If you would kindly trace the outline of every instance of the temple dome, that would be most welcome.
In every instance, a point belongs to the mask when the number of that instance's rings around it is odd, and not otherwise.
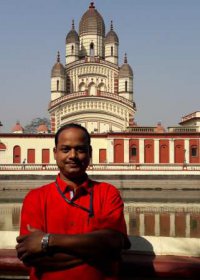
[[[133,77],[133,71],[131,67],[128,63],[127,61],[127,57],[125,53],[124,64],[120,67],[119,74],[119,78],[128,77]]]
[[[74,43],[79,42],[79,38],[78,34],[75,29],[74,25],[74,21],[72,21],[72,28],[69,32],[66,37],[66,44],[70,43]]]
[[[51,77],[65,77],[65,69],[63,65],[62,64],[61,62],[60,64],[60,56],[59,51],[57,57],[57,61],[54,65],[51,71]]]
[[[117,35],[115,31],[113,29],[113,25],[111,20],[111,26],[110,30],[107,34],[105,38],[105,43],[115,43],[119,44],[119,40]]]
[[[88,10],[84,13],[80,21],[79,26],[79,36],[87,34],[97,35],[105,37],[105,24],[103,19],[99,12],[96,10],[93,2],[91,2],[91,3]]]

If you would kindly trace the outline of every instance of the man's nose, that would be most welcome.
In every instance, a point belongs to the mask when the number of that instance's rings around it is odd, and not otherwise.
[[[69,156],[71,158],[75,158],[77,155],[76,150],[72,148],[70,151]]]

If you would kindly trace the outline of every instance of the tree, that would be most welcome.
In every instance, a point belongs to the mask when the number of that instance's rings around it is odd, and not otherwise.
[[[31,124],[27,124],[24,128],[24,133],[37,133],[37,128],[40,126],[38,125],[45,124],[47,126],[49,133],[50,131],[50,120],[48,118],[44,117],[45,118],[35,118],[29,123]]]

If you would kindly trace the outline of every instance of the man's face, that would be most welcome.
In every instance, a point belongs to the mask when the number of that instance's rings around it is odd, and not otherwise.
[[[60,170],[61,179],[77,179],[82,177],[85,173],[85,171],[89,164],[91,156],[91,146],[89,146],[86,135],[81,129],[77,128],[69,128],[62,131],[59,136],[58,141],[57,147],[54,148],[54,157]]]

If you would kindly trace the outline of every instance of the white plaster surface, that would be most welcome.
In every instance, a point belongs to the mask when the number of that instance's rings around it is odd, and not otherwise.
[[[137,252],[141,252],[153,253],[157,255],[166,255],[187,256],[200,257],[200,244],[199,239],[195,238],[179,238],[163,237],[141,236],[135,237],[137,236],[130,236],[131,244],[131,250]],[[18,231],[0,231],[0,249],[14,249],[16,245],[16,238],[18,235]]]

